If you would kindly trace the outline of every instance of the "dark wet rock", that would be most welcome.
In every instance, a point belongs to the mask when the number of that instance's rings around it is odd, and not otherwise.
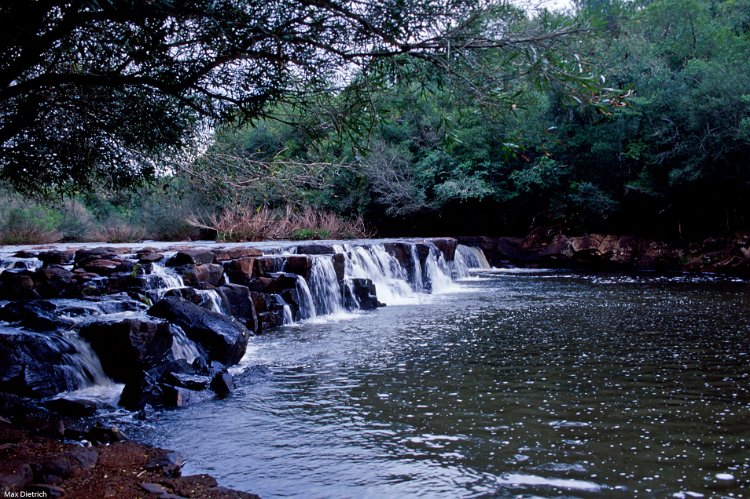
[[[53,455],[45,458],[40,462],[32,463],[31,466],[33,473],[33,480],[38,483],[57,484],[61,483],[65,479],[71,477],[75,472],[79,466],[72,458],[64,455]]]
[[[224,397],[230,394],[235,388],[234,381],[232,375],[225,371],[215,375],[211,381],[210,386],[213,391],[220,397]]]
[[[55,305],[49,301],[43,300],[32,300],[34,301],[11,302],[0,308],[0,320],[12,323],[16,323],[21,326],[38,331],[52,331],[57,329],[71,326],[72,322],[60,316]]]
[[[185,299],[197,305],[201,305],[203,301],[202,296],[198,293],[196,289],[192,287],[183,287],[179,288],[174,288],[169,290],[164,293],[164,297],[177,297]]]
[[[182,468],[185,463],[185,459],[178,452],[169,452],[162,456],[154,459],[145,464],[145,469],[154,471],[153,470],[161,472],[165,476],[172,477],[176,477],[180,476]]]
[[[281,272],[284,266],[285,257],[277,256],[262,256],[254,259],[254,263],[253,276],[264,276],[271,273]]]
[[[117,257],[118,255],[125,254],[131,251],[127,248],[103,247],[97,247],[93,248],[86,248],[80,249],[75,252],[74,261],[77,266],[81,267],[88,262],[99,259],[108,259]]]
[[[435,245],[437,249],[441,252],[444,258],[448,262],[454,261],[455,251],[458,243],[457,239],[451,238],[433,238],[429,241]]]
[[[258,322],[258,327],[257,332],[260,333],[269,329],[282,326],[284,323],[284,307],[286,304],[282,297],[277,294],[269,294],[251,291],[251,297],[257,314]]]
[[[370,279],[358,278],[347,279],[343,286],[345,306],[350,309],[358,308],[362,310],[373,310],[383,305],[378,301],[375,284]]]
[[[115,258],[98,258],[78,265],[78,268],[82,268],[87,272],[104,276],[108,276],[117,272],[130,272],[133,267],[133,262],[128,261]]]
[[[198,391],[207,389],[211,384],[212,380],[209,376],[201,375],[169,372],[164,378],[165,382],[169,383],[170,385]]]
[[[166,264],[169,266],[176,267],[184,265],[196,265],[213,263],[215,259],[214,253],[208,250],[196,249],[187,249],[179,251],[173,256],[167,260]]]
[[[251,247],[234,247],[230,248],[222,248],[214,250],[213,252],[215,256],[215,261],[221,262],[243,258],[260,256],[263,254],[261,250]]]
[[[68,265],[73,263],[76,251],[74,250],[50,250],[46,251],[40,252],[37,257],[45,266],[54,265]]]
[[[309,244],[304,244],[297,246],[297,253],[303,255],[317,255],[334,254],[335,250],[332,245],[311,243]]]
[[[301,276],[309,281],[313,262],[310,256],[304,255],[290,255],[286,256],[282,265],[283,271],[287,273],[292,273]]]
[[[145,253],[140,253],[137,255],[139,263],[153,263],[161,261],[164,257],[164,255],[160,253],[156,252],[149,252]]]
[[[345,276],[346,258],[344,253],[338,253],[333,255],[332,256],[332,260],[337,279],[339,282],[343,280]]]
[[[69,457],[79,465],[83,469],[90,469],[96,466],[98,459],[98,452],[94,449],[81,447],[77,447],[66,452],[65,455]]]
[[[36,270],[33,275],[37,291],[42,297],[49,298],[78,296],[80,292],[77,285],[74,281],[74,274],[70,271],[60,266],[52,265]]]
[[[257,330],[257,325],[258,321],[256,311],[248,287],[236,284],[227,284],[216,289],[222,300],[226,309],[227,314],[237,319],[249,329],[253,331]]]
[[[238,259],[229,261],[224,264],[224,269],[230,281],[230,282],[239,284],[246,285],[252,280],[255,258],[253,257],[243,257]]]
[[[77,417],[84,417],[93,416],[96,412],[98,408],[96,402],[91,400],[62,396],[64,397],[54,398],[49,400],[44,403],[44,406],[51,411],[63,415]]]
[[[208,354],[210,360],[217,360],[226,364],[235,364],[241,359],[245,352],[248,340],[252,333],[236,319],[205,309],[186,300],[174,297],[168,297],[158,302],[148,311],[149,315],[165,319],[181,327],[189,338],[203,347]]]
[[[23,258],[28,259],[35,258],[37,257],[37,253],[32,251],[26,250],[20,250],[12,255],[16,258]]]
[[[47,334],[14,330],[0,330],[0,390],[34,398],[49,396],[65,391],[80,388],[82,382],[78,374],[78,368],[71,356],[78,352],[75,346],[62,336],[56,333]]]
[[[195,266],[195,282],[201,284],[208,284],[212,286],[217,286],[221,284],[223,280],[224,272],[223,266],[219,264],[203,264]]]
[[[260,289],[256,288],[255,290],[263,293],[272,294],[279,294],[285,290],[296,289],[298,278],[297,274],[282,272],[275,272],[267,275],[270,281],[257,281],[262,283],[265,285]]]
[[[6,270],[0,274],[0,299],[17,300],[24,300],[41,298],[36,289],[36,285],[34,281],[34,272],[29,270]]]
[[[174,375],[198,375],[211,376],[208,368],[201,369],[192,365],[183,359],[166,361],[146,371],[139,371],[138,376],[126,383],[120,398],[119,404],[129,409],[139,409],[149,405],[154,407],[169,406],[174,406],[172,394],[168,390],[174,380]],[[203,359],[203,365],[207,365]]]
[[[142,370],[147,370],[164,360],[171,352],[173,338],[169,323],[162,321],[132,318],[118,321],[105,320],[88,324],[82,327],[79,334],[90,343],[93,349],[97,354],[106,373],[114,380],[125,382],[129,381]]]

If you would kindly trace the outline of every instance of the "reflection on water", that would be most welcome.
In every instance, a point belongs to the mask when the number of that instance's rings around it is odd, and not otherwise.
[[[230,399],[160,413],[152,439],[157,444],[178,449],[190,458],[185,473],[210,472],[225,486],[253,491],[264,497],[482,497],[486,496],[647,497],[739,497],[747,494],[750,475],[750,285],[709,278],[534,273],[487,273],[465,281],[461,292],[433,296],[430,302],[350,316],[341,321],[305,324],[253,339],[237,391]]]

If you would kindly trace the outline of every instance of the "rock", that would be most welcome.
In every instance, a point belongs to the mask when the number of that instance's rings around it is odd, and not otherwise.
[[[84,417],[93,416],[97,410],[97,404],[93,401],[85,399],[61,397],[51,399],[44,403],[44,406],[51,411],[59,414],[76,417]]]
[[[25,463],[11,466],[0,468],[0,490],[10,492],[23,490],[33,481],[33,471],[29,464]]]
[[[82,268],[87,272],[96,274],[106,276],[123,271],[130,271],[133,266],[132,262],[129,262],[115,258],[101,258],[88,261],[84,264],[79,266],[78,268]]]
[[[312,243],[308,244],[304,244],[297,246],[297,253],[304,255],[315,255],[334,254],[335,250],[332,245]]]
[[[434,238],[429,240],[429,242],[433,243],[442,254],[447,263],[454,260],[455,252],[458,243],[457,239],[451,238]]]
[[[195,282],[203,284],[208,284],[212,286],[218,286],[223,282],[224,270],[223,266],[219,264],[204,264],[195,266]]]
[[[82,447],[77,447],[66,452],[65,455],[69,457],[73,460],[83,469],[90,469],[95,467],[98,461],[98,453],[95,449]]]
[[[212,390],[220,397],[224,397],[230,394],[235,388],[233,377],[226,371],[221,373],[216,374],[212,380],[210,385]]]
[[[57,333],[46,334],[5,329],[0,331],[0,390],[34,398],[51,396],[61,392],[81,388],[82,381],[79,374],[79,366],[72,364],[71,356],[78,352],[74,345]]]
[[[201,296],[195,288],[189,287],[183,287],[181,288],[174,288],[169,290],[164,293],[164,297],[179,297],[187,300],[195,304],[200,305],[203,300]]]
[[[138,376],[126,383],[119,400],[119,404],[128,409],[139,409],[149,405],[154,407],[167,406],[174,406],[173,393],[169,391],[169,383],[175,373],[191,375],[201,374],[208,375],[208,370],[204,373],[200,373],[184,359],[179,359],[166,362],[158,365],[147,371],[141,371]]]
[[[116,321],[106,320],[88,324],[82,327],[79,334],[90,343],[93,349],[97,354],[106,373],[116,381],[126,382],[133,379],[140,371],[149,369],[162,362],[171,352],[173,338],[168,322],[133,318]]]
[[[261,256],[263,254],[261,250],[251,247],[233,247],[231,248],[221,248],[214,250],[215,261],[220,262],[239,259],[241,258]]]
[[[255,283],[251,283],[250,289],[264,293],[271,294],[278,294],[285,290],[296,289],[298,277],[296,274],[284,272],[275,272],[267,275],[270,280],[258,279]]]
[[[262,256],[254,259],[254,263],[253,276],[263,276],[270,273],[281,272],[284,265],[285,257],[277,256]]]
[[[61,455],[52,455],[37,463],[33,463],[31,467],[33,471],[33,480],[38,483],[55,484],[60,484],[64,479],[72,477],[78,467],[76,462],[67,456]]]
[[[0,320],[13,323],[17,323],[21,326],[38,331],[52,331],[60,328],[72,326],[72,321],[60,316],[55,305],[49,301],[39,300],[34,301],[14,302],[8,303],[0,309]]]
[[[285,257],[285,259],[282,265],[283,271],[287,273],[292,273],[301,276],[309,282],[313,261],[308,255],[290,255]]]
[[[127,441],[129,438],[120,430],[115,426],[106,426],[99,423],[88,431],[87,435],[90,441],[103,444]]]
[[[32,251],[25,250],[21,250],[16,252],[13,256],[16,258],[23,258],[27,259],[36,258],[38,254]]]
[[[17,300],[21,300],[36,299],[40,298],[40,294],[35,290],[36,285],[33,278],[34,272],[27,270],[22,270],[18,271],[12,270],[6,270],[0,274],[0,299]]]
[[[174,297],[167,297],[158,302],[148,311],[149,315],[165,319],[181,327],[189,338],[203,347],[208,354],[210,360],[215,360],[227,364],[235,364],[241,359],[245,352],[248,340],[252,333],[236,319],[205,309],[186,300]]]
[[[337,279],[339,282],[343,280],[345,276],[346,260],[345,254],[341,253],[336,254],[332,255],[332,260]]]
[[[54,264],[44,268],[38,269],[33,275],[37,292],[42,296],[47,298],[66,297],[76,296],[80,294],[77,284],[73,281],[74,274],[70,271]]]
[[[42,261],[45,266],[54,265],[68,265],[74,263],[75,250],[50,250],[41,252],[38,254],[37,258]]]
[[[207,376],[190,374],[178,373],[170,372],[163,378],[172,386],[198,391],[207,389],[212,382],[211,378]]]
[[[188,249],[179,251],[173,256],[167,260],[166,265],[174,267],[192,264],[192,265],[209,264],[215,261],[214,253],[208,250],[196,249]]]
[[[164,255],[160,253],[156,252],[150,252],[146,253],[141,253],[137,254],[139,263],[153,263],[161,261],[164,257]]]
[[[373,310],[383,305],[378,301],[377,297],[375,284],[369,279],[359,278],[352,278],[346,280],[343,287],[344,295],[344,302],[347,308],[351,309],[358,308],[364,310]]]
[[[224,269],[230,281],[230,282],[239,284],[246,285],[252,280],[255,258],[253,257],[243,257],[236,260],[230,261],[224,264]]]
[[[119,255],[128,253],[131,251],[127,248],[101,247],[97,247],[93,248],[83,248],[75,252],[74,261],[76,266],[80,267],[84,266],[87,262],[99,259],[107,259],[114,258]]]
[[[284,322],[284,307],[286,303],[280,295],[276,294],[269,294],[251,291],[251,297],[257,314],[258,322],[257,332],[260,333],[269,329],[282,326]]]
[[[185,459],[178,453],[174,452],[167,452],[162,456],[149,461],[145,466],[146,470],[157,471],[169,477],[180,477],[181,470],[185,463]]]
[[[237,319],[250,330],[256,331],[258,322],[255,308],[248,287],[236,284],[228,284],[215,289],[221,297],[226,309],[227,314]]]

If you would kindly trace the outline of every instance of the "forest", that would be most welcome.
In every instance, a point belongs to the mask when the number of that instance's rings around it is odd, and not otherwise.
[[[523,234],[536,230],[569,234],[624,233],[658,239],[687,241],[748,230],[750,206],[750,0],[578,0],[567,10],[527,9],[502,2],[480,3],[464,27],[473,30],[474,38],[438,47],[441,58],[431,55],[430,37],[368,61],[367,65],[352,65],[334,33],[320,32],[318,49],[286,42],[292,49],[256,63],[242,77],[269,82],[267,95],[252,89],[227,104],[234,93],[187,99],[166,84],[147,83],[169,96],[139,95],[143,87],[129,87],[137,76],[92,71],[92,76],[109,78],[92,93],[83,66],[101,67],[106,44],[81,28],[67,49],[70,56],[84,44],[91,60],[65,62],[74,77],[50,83],[61,71],[21,78],[11,73],[24,57],[6,57],[23,44],[4,35],[0,171],[0,244],[90,240],[120,242],[147,239],[177,240],[213,237],[228,240],[340,238],[371,236]],[[417,39],[428,28],[403,17],[382,16],[384,25],[372,31],[390,42],[383,29]],[[124,37],[142,35],[144,47],[164,27],[146,18],[131,34],[112,31],[106,43],[125,47]],[[179,59],[158,76],[183,82]],[[56,67],[67,54],[61,49],[33,67]],[[491,30],[515,36],[510,43],[489,43]],[[274,72],[275,56],[299,65],[291,70]],[[237,74],[220,83],[232,89],[248,87]],[[355,31],[350,39],[374,51],[371,40]],[[91,121],[64,113],[89,107]],[[143,48],[143,67],[159,63]],[[418,2],[384,2],[410,9]]]

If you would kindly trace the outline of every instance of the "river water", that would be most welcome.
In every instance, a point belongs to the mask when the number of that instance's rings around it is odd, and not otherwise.
[[[384,307],[374,312],[306,321],[251,340],[244,362],[236,369],[238,390],[228,399],[157,413],[146,436],[155,444],[178,450],[190,459],[183,473],[211,473],[225,486],[259,493],[263,497],[715,497],[740,497],[750,492],[750,283],[708,277],[483,271],[443,293],[420,298],[418,303]]]

